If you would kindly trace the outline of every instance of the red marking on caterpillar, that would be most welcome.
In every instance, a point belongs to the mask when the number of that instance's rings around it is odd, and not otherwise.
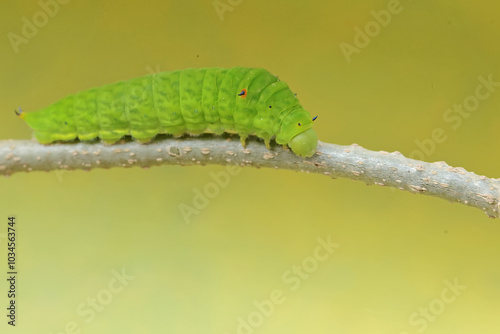
[[[246,98],[247,94],[247,89],[242,89],[242,91],[237,95],[240,96],[242,98]]]

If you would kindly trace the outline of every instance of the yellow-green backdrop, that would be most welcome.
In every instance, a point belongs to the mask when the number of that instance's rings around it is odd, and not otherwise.
[[[227,170],[222,166],[191,167],[162,166],[144,170],[140,168],[20,174],[0,180],[1,333],[389,333],[498,333],[500,304],[499,221],[489,219],[479,210],[437,199],[351,181],[285,171],[243,168],[188,223],[179,210],[181,204],[192,205],[195,194],[214,182],[212,174]],[[465,116],[446,121],[454,104],[471,103],[482,78],[500,82],[500,7],[496,1],[388,1],[210,0],[76,1],[4,1],[0,6],[0,57],[0,139],[29,139],[32,131],[12,113],[15,107],[33,111],[79,90],[162,71],[196,67],[265,67],[289,84],[309,113],[320,116],[314,124],[321,141],[343,144],[357,143],[372,150],[398,151],[430,161],[442,161],[491,177],[499,177],[500,92],[495,89]],[[6,231],[9,214],[18,217],[18,321],[15,329],[7,325]],[[443,130],[447,139],[437,142],[431,138],[435,128]]]

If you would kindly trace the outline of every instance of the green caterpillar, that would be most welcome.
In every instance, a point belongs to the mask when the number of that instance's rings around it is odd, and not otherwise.
[[[239,134],[243,147],[249,134],[263,138],[268,149],[270,140],[274,137],[278,144],[289,146],[296,155],[310,157],[315,153],[318,141],[312,125],[316,117],[312,119],[299,103],[296,95],[289,89],[288,85],[264,69],[236,67],[230,69],[216,68],[190,69],[158,73],[87,90],[68,96],[45,108],[35,112],[16,112],[34,131],[35,138],[41,143],[46,144],[56,141],[91,140],[99,137],[103,142],[111,144],[119,140],[126,135],[131,135],[137,140],[144,143],[151,140],[158,134],[163,133],[180,136],[186,133],[193,135],[205,133],[221,134],[225,132]]]

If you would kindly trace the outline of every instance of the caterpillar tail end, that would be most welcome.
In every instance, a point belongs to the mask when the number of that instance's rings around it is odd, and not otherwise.
[[[16,115],[22,119],[24,119],[24,116],[25,114],[19,106],[17,110],[16,108],[14,111]]]

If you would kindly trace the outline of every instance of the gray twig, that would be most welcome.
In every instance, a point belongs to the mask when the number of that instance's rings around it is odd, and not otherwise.
[[[115,145],[105,145],[101,143],[87,143],[83,142],[42,145],[34,141],[24,140],[12,140],[0,141],[0,173],[7,176],[17,172],[66,170],[140,166],[145,167],[168,164],[179,165],[195,165],[202,164],[235,165],[255,167],[265,167],[323,174],[333,178],[340,177],[363,181],[368,184],[392,187],[416,193],[434,196],[482,209],[491,218],[499,218],[500,180],[479,176],[460,167],[452,167],[443,162],[428,163],[407,158],[398,152],[376,152],[365,149],[357,145],[343,146],[319,142],[317,153],[312,158],[306,159],[297,156],[290,151],[275,145],[270,152],[261,142],[254,139],[248,140],[247,148],[243,148],[238,138],[203,136],[178,139],[164,136],[148,144],[141,144],[127,139]]]

